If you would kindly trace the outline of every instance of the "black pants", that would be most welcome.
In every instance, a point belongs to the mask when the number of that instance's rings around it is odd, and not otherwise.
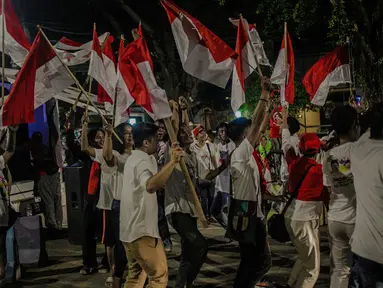
[[[120,234],[120,201],[116,200],[113,200],[112,207],[113,222],[113,226],[114,234],[116,238],[116,241],[114,247],[114,259],[115,261],[114,276],[118,278],[122,278],[128,261],[127,260],[125,250],[123,245],[119,238]]]
[[[192,284],[196,278],[207,256],[207,241],[199,231],[197,225],[197,219],[190,216],[190,214],[178,213],[172,213],[169,220],[174,228],[181,237],[181,259],[178,271],[175,288],[184,288],[186,284]]]
[[[84,225],[84,242],[82,246],[83,258],[83,265],[90,268],[97,268],[98,264],[97,263],[97,257],[96,252],[97,248],[97,244],[96,227],[99,220],[99,213],[96,207],[96,202],[97,200],[95,196],[91,195],[87,195],[84,205],[83,217]]]
[[[204,183],[198,185],[198,190],[199,192],[201,205],[204,213],[206,217],[210,217],[211,215],[211,208],[213,204],[214,198],[214,188],[215,188],[214,184],[210,183]]]
[[[243,242],[239,241],[240,251],[240,255],[241,259],[233,288],[244,288],[253,287],[260,281],[270,268],[271,264],[271,260],[269,247],[266,241],[266,229],[265,225],[263,221],[259,220],[256,231],[253,232],[256,233],[256,239],[255,243]]]
[[[157,192],[158,212],[158,223],[159,231],[161,238],[163,241],[168,240],[170,241],[170,233],[168,223],[165,214],[165,193],[163,189]]]

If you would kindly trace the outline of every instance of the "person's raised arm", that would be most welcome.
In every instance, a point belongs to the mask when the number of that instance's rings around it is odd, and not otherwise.
[[[109,124],[108,123],[105,127],[106,135],[103,148],[103,157],[106,163],[109,167],[114,167],[116,163],[115,162],[115,161],[112,150],[113,150],[112,137],[112,133],[113,127]]]
[[[172,113],[171,122],[176,136],[177,134],[178,136],[179,126],[180,126],[179,119],[179,109],[178,105],[174,100],[170,100],[169,103],[170,108],[171,108]]]
[[[88,128],[88,117],[84,115],[82,119],[82,124],[81,143],[81,150],[91,157],[95,157],[96,156],[95,151],[95,149],[89,145],[87,132]]]
[[[190,120],[189,121],[188,107],[188,103],[185,97],[181,96],[179,98],[179,106],[181,110],[181,123],[186,124],[184,125],[189,126]]]
[[[270,96],[271,85],[268,79],[264,77],[263,77],[261,81],[262,89],[262,93],[259,101],[253,114],[252,123],[249,131],[247,137],[247,139],[252,146],[256,147],[258,142],[259,142],[261,135],[261,125],[264,120],[267,107],[268,107],[269,96]]]
[[[8,141],[7,145],[6,150],[3,155],[4,161],[6,163],[11,159],[14,154],[16,145],[16,134],[18,127],[19,126],[9,126],[8,129],[9,134]]]
[[[149,178],[147,182],[146,183],[146,189],[148,193],[152,194],[163,187],[164,187],[175,167],[180,161],[184,153],[182,149],[183,148],[177,147],[178,143],[174,143],[172,146],[171,157],[170,161],[156,174]]]

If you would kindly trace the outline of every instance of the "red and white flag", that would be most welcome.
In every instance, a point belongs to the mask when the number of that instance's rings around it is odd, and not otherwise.
[[[107,57],[102,53],[100,43],[97,34],[96,29],[94,29],[93,36],[93,42],[89,67],[88,74],[90,76],[101,85],[106,92],[109,96],[113,97],[115,91],[115,87],[116,79],[113,79],[111,75],[108,74],[106,64],[108,61]]]
[[[311,103],[322,107],[325,104],[330,88],[344,83],[351,83],[351,75],[349,61],[348,46],[340,46],[317,61],[309,70],[304,77],[302,82],[307,92],[310,96]]]
[[[0,24],[0,40],[1,42],[3,37],[2,32],[3,30],[1,26],[3,22],[3,17],[5,17],[5,21],[4,34],[5,54],[9,55],[15,64],[21,67],[23,64],[31,47],[31,46],[28,40],[13,8],[11,0],[0,0],[1,2],[0,9],[1,7]],[[0,45],[0,51],[2,51],[2,45]]]
[[[258,63],[261,65],[267,66],[271,66],[268,59],[263,46],[263,43],[256,28],[256,24],[248,24],[247,20],[243,19],[245,30],[246,28],[249,36],[249,39],[254,48],[256,57],[257,57]],[[229,20],[234,26],[238,27],[239,21],[239,19],[231,18],[229,18]]]
[[[17,77],[12,89],[1,110],[0,126],[7,126],[34,122],[34,110],[65,89],[74,83],[72,79],[68,74],[55,52],[39,31],[33,43],[29,53],[22,68]]]
[[[179,55],[185,72],[197,78],[223,88],[225,88],[232,72],[235,60],[238,55],[223,41],[199,22],[199,21],[172,3],[165,0],[161,0],[161,3],[165,9],[169,19]]]
[[[280,87],[281,103],[283,106],[294,103],[294,93],[295,95],[294,87],[295,65],[294,53],[291,39],[286,28],[285,30],[285,34],[282,41],[281,47],[274,70],[270,78],[271,83],[281,86]]]
[[[231,101],[231,105],[234,112],[238,111],[241,106],[245,103],[245,79],[253,72],[257,65],[256,64],[255,56],[251,47],[251,43],[249,40],[244,21],[239,21],[237,36],[236,47],[236,52],[239,56],[235,62],[235,66],[233,70],[232,89]]]
[[[108,79],[112,87],[116,87],[117,80],[116,63],[115,58],[112,47],[112,43],[114,42],[114,36],[109,36],[106,41],[102,49],[103,59]],[[111,105],[114,101],[115,95],[109,95],[99,83],[98,88],[98,102],[105,103],[106,110],[111,111],[113,110]]]
[[[54,45],[56,53],[62,59],[66,65],[71,66],[79,65],[84,63],[90,60],[92,48],[93,40],[88,42],[84,44],[74,41],[65,37],[63,37]],[[105,33],[98,37],[100,43],[104,43],[105,40],[110,33]]]
[[[140,38],[127,45],[124,52],[119,61],[119,80],[117,86],[117,92],[118,98],[117,103],[126,103],[126,105],[122,107],[118,106],[121,111],[125,111],[132,104],[134,99],[136,104],[142,106],[151,117],[155,120],[171,117],[172,114],[168,102],[166,92],[158,86],[153,73],[153,63],[146,43],[142,34],[141,26],[139,26],[138,33]]]

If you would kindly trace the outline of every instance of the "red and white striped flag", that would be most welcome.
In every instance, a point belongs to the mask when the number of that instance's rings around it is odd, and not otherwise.
[[[225,88],[232,72],[235,60],[238,55],[223,41],[199,22],[199,21],[172,3],[165,0],[160,0],[161,3],[165,9],[169,19],[179,55],[185,72],[197,78],[223,88]]]
[[[246,19],[243,18],[244,26],[248,31],[249,39],[254,48],[256,57],[257,57],[258,63],[261,65],[267,66],[271,66],[271,65],[265,52],[263,45],[263,43],[256,28],[256,24],[249,24]],[[229,20],[234,26],[238,27],[239,21],[239,19],[231,18],[229,18]]]
[[[238,111],[241,106],[245,103],[245,79],[253,72],[257,65],[256,63],[255,56],[251,47],[251,43],[249,40],[244,21],[239,20],[238,24],[238,28],[236,46],[236,52],[239,56],[235,62],[235,66],[233,70],[232,89],[231,101],[231,105],[234,112]]]
[[[99,39],[98,40],[96,29],[94,29],[93,36],[93,42],[89,67],[88,74],[90,76],[101,85],[108,95],[113,97],[115,90],[115,85],[116,81],[107,71],[106,62],[108,62],[108,57],[104,56],[101,50]]]
[[[118,97],[117,103],[127,103],[123,107],[118,106],[120,110],[118,111],[124,111],[135,101],[136,104],[142,106],[151,117],[155,120],[171,117],[172,113],[171,113],[166,94],[166,92],[158,86],[152,70],[153,64],[147,45],[143,37],[141,26],[139,26],[138,33],[140,38],[127,45],[124,52],[119,61],[119,80],[117,85]]]
[[[0,112],[0,126],[7,126],[34,122],[34,110],[65,89],[74,83],[63,66],[55,52],[39,31],[33,43],[29,53],[22,68],[17,77],[12,89],[3,106]]]
[[[117,80],[116,63],[112,47],[112,43],[114,42],[114,36],[109,36],[106,41],[102,49],[103,59],[107,75],[111,86],[114,87],[116,86]],[[105,108],[109,111],[113,110],[111,105],[114,101],[115,95],[109,95],[99,83],[98,88],[98,102],[105,103]]]
[[[310,96],[311,103],[322,107],[325,104],[330,88],[344,83],[351,83],[351,75],[349,61],[348,46],[340,46],[317,61],[309,70],[304,77],[302,82],[307,92]]]
[[[281,86],[280,87],[281,103],[283,106],[294,103],[294,93],[295,95],[294,87],[295,65],[294,53],[292,43],[287,29],[285,29],[285,33],[282,42],[281,47],[275,67],[273,72],[270,78],[271,83]]]
[[[31,46],[28,40],[14,10],[12,5],[11,0],[0,0],[1,2],[0,9],[1,7],[0,24],[0,40],[1,42],[3,37],[2,32],[3,30],[1,26],[3,22],[3,17],[5,17],[5,27],[4,29],[5,33],[4,38],[5,50],[5,54],[9,55],[15,64],[21,67],[23,64],[31,47]],[[0,51],[2,51],[2,45],[0,45]]]
[[[88,42],[84,44],[74,41],[65,37],[63,37],[54,45],[57,55],[63,60],[66,65],[71,66],[79,65],[84,63],[90,60],[92,48],[93,40]],[[109,33],[105,33],[98,37],[100,43],[103,43],[107,37]]]

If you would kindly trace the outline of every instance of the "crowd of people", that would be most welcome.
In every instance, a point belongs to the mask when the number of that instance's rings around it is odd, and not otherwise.
[[[115,146],[111,126],[88,131],[89,118],[85,115],[82,120],[81,150],[92,160],[83,217],[84,234],[82,275],[87,275],[99,272],[110,273],[105,281],[108,287],[120,288],[127,269],[126,288],[141,287],[168,287],[168,269],[166,253],[173,249],[168,224],[172,226],[181,239],[181,253],[175,288],[192,287],[205,261],[209,247],[197,224],[203,220],[198,212],[200,206],[208,222],[217,222],[224,228],[226,237],[239,243],[240,262],[233,287],[281,287],[308,288],[315,287],[320,271],[320,219],[326,206],[328,213],[328,230],[331,255],[331,288],[356,287],[383,287],[383,139],[383,103],[376,104],[368,117],[369,127],[362,135],[357,111],[349,105],[336,106],[331,115],[333,132],[321,139],[314,133],[299,134],[299,121],[289,116],[287,106],[281,109],[280,144],[278,149],[266,134],[271,114],[279,104],[279,99],[271,97],[270,83],[265,77],[262,81],[262,94],[251,119],[240,117],[228,123],[220,123],[216,129],[216,138],[212,140],[204,126],[190,127],[185,100],[170,103],[173,113],[170,128],[161,120],[156,123],[123,124],[123,146]],[[272,266],[267,224],[271,203],[276,203],[277,211],[284,214],[284,226],[292,244],[297,249],[297,259],[287,283],[270,283],[265,276]],[[38,132],[32,138],[34,144],[31,156],[39,172],[38,190],[47,207],[45,214],[48,228],[59,229],[63,219],[58,207],[58,168],[44,161],[46,152]],[[16,128],[10,128],[9,140],[5,151],[0,157],[1,169],[14,154]],[[96,256],[98,231],[95,222],[102,216],[102,243],[106,246],[101,268]],[[270,154],[279,158],[280,185],[276,188],[272,183]],[[199,198],[197,203],[181,167],[183,160]],[[6,177],[0,173],[2,197],[7,198]],[[1,207],[0,227],[8,226],[6,209]],[[168,128],[175,131],[177,141],[169,141]],[[0,261],[0,275],[4,268],[4,261]],[[2,240],[5,231],[1,230]]]

